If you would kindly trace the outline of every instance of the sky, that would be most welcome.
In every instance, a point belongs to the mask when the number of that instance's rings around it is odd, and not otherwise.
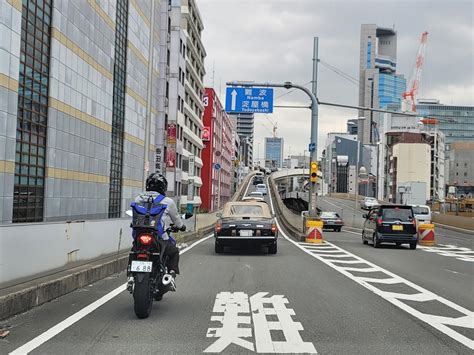
[[[319,36],[319,58],[358,80],[359,74],[360,24],[373,23],[381,27],[395,28],[398,36],[397,53],[397,72],[410,79],[422,31],[429,31],[425,62],[418,98],[435,98],[446,104],[474,105],[474,0],[397,0],[330,0],[196,0],[204,24],[203,41],[207,54],[205,61],[206,68],[205,85],[214,88],[224,104],[226,81],[282,82],[289,81],[300,84],[311,82],[312,67],[313,37]],[[291,109],[275,108],[272,115],[256,114],[254,152],[263,163],[264,155],[264,137],[271,136],[272,122],[276,122],[278,126],[277,135],[284,138],[284,156],[301,154],[308,149],[310,130],[310,110],[303,108]],[[352,105],[358,105],[358,85],[341,77],[321,64],[318,71],[318,97],[320,101],[334,102]],[[357,118],[357,111],[319,105],[318,156],[323,151],[328,132],[346,132],[346,119]],[[286,105],[309,106],[310,102],[306,95],[297,91],[289,93],[284,89],[275,89],[274,105]]]

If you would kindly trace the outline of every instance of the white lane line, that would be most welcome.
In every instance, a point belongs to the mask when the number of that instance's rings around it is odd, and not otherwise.
[[[36,337],[13,351],[9,354],[13,355],[22,354],[27,354],[40,346],[72,325],[76,323],[83,318],[104,304],[117,296],[126,289],[126,283],[113,290],[96,301],[85,307],[46,331]],[[197,241],[188,247],[180,251],[180,256],[197,245],[212,237],[214,235],[212,234],[202,239]]]
[[[324,243],[342,251],[354,258],[354,263],[359,263],[364,264],[404,284],[418,291],[416,295],[409,295],[401,293],[387,292],[380,289],[371,283],[364,280],[360,277],[355,276],[347,271],[345,267],[336,265],[340,263],[345,264],[350,264],[351,262],[339,260],[330,260],[315,254],[305,248],[305,245],[301,245],[290,238],[284,233],[277,218],[276,222],[280,232],[284,238],[309,255],[322,262],[359,284],[406,312],[412,316],[419,319],[448,336],[469,348],[474,350],[474,341],[461,333],[456,331],[448,326],[456,322],[456,326],[474,329],[474,312],[467,309],[454,303],[399,276],[337,246],[329,242]],[[458,312],[463,314],[464,316],[456,318],[444,317],[423,313],[401,301],[413,298],[424,300],[435,300]],[[272,199],[270,199],[272,211],[274,211]],[[444,322],[447,318],[450,322]]]

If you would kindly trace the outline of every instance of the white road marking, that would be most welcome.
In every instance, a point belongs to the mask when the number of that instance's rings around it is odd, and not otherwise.
[[[46,331],[31,340],[10,353],[11,355],[26,354],[32,351],[51,339],[83,318],[107,302],[114,298],[126,289],[126,283],[113,290],[96,301],[85,307]],[[212,237],[212,234],[197,241],[188,247],[180,251],[180,256],[197,245]]]
[[[474,262],[474,250],[464,247],[458,247],[454,245],[449,245],[439,244],[436,246],[430,247],[424,246],[420,246],[420,249],[424,251],[429,252],[435,253],[441,256],[453,257],[458,260],[470,262]]]
[[[300,322],[295,322],[292,318],[295,314],[294,310],[286,306],[289,302],[287,298],[282,295],[267,296],[269,292],[260,292],[250,297],[242,292],[220,292],[216,297],[213,312],[221,314],[211,316],[211,321],[221,322],[222,328],[209,328],[205,336],[220,338],[203,351],[205,352],[220,353],[232,344],[238,345],[248,350],[260,353],[317,353],[314,345],[310,342],[304,342],[299,332],[304,329]],[[273,341],[271,330],[279,330],[283,332],[286,341]],[[252,328],[246,326],[253,325],[255,344],[241,338],[252,338]],[[267,320],[267,315],[276,315],[277,320],[271,321]]]
[[[314,253],[315,248],[308,248],[308,243],[297,243],[290,238],[284,233],[277,218],[276,223],[281,234],[286,239],[309,255],[317,259],[359,284],[411,315],[421,320],[436,329],[469,348],[474,350],[474,340],[449,327],[451,325],[472,329],[474,329],[474,312],[456,304],[401,277],[337,246],[326,241],[320,246],[326,248],[333,248],[345,253],[348,257],[352,257],[353,260],[331,260]],[[393,279],[393,281],[383,281],[395,284],[405,285],[418,291],[416,294],[407,294],[383,291],[373,284],[378,279],[373,279],[369,282],[367,278],[356,276],[349,271],[360,271],[356,268],[349,268],[336,264],[363,264],[375,272],[383,273],[387,276],[384,280]],[[459,313],[464,315],[460,317],[442,317],[430,314],[423,313],[403,302],[403,300],[430,301],[434,300],[439,302]],[[272,211],[274,211],[273,201],[270,197]]]

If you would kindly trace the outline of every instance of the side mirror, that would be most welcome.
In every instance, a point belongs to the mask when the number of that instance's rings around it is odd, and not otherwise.
[[[366,219],[368,218],[368,214],[363,214],[363,216],[362,217]]]
[[[216,216],[217,218],[221,218],[222,217],[222,213],[217,213]]]
[[[132,210],[128,210],[124,212],[126,213],[125,214],[131,217],[133,217],[133,211]]]

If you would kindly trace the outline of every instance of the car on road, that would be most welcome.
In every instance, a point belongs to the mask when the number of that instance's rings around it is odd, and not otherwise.
[[[215,227],[214,235],[215,241],[215,253],[222,253],[225,247],[250,245],[256,247],[268,247],[269,254],[277,254],[277,248],[278,231],[275,219],[266,203],[246,201],[247,202],[228,202],[224,207],[223,213],[219,215]]]
[[[408,205],[382,205],[373,209],[367,214],[363,215],[365,219],[364,226],[362,232],[362,242],[365,244],[372,243],[376,249],[383,243],[394,243],[398,246],[402,244],[409,244],[411,249],[416,249],[418,240],[417,235],[416,220],[414,216],[412,206]]]
[[[430,207],[426,205],[412,205],[412,207],[415,219],[417,220],[418,224],[427,223],[431,223],[431,217],[432,219],[431,211]]]
[[[378,200],[372,197],[365,197],[360,203],[361,210],[362,209],[369,210],[373,208],[378,206],[379,204]]]
[[[255,177],[254,175],[253,181],[253,185],[263,184],[264,180],[264,179],[263,175],[256,175]]]
[[[251,196],[246,196],[242,198],[242,201],[244,202],[248,201],[259,202],[267,203],[266,202],[263,197]]]
[[[337,212],[331,212],[323,211],[325,212],[321,212],[320,217],[323,222],[323,228],[328,229],[332,229],[337,232],[340,232],[344,224],[343,220],[342,220]]]
[[[270,168],[266,168],[265,171],[266,175],[270,175],[272,171],[271,170]]]
[[[264,196],[262,192],[260,191],[253,191],[249,193],[248,196],[250,197],[254,197],[263,198]]]
[[[256,192],[260,192],[264,195],[267,195],[267,188],[265,184],[258,184],[256,187]]]

